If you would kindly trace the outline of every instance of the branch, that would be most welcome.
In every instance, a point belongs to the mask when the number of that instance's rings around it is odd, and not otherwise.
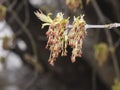
[[[120,27],[120,23],[114,23],[112,24],[100,25],[91,25],[87,24],[86,27],[87,29],[92,28],[104,28],[108,29]]]
[[[102,12],[96,1],[97,0],[91,0],[93,6],[102,24],[103,23],[104,25],[105,21],[105,17]],[[120,81],[120,75],[118,62],[117,58],[114,52],[113,54],[111,51],[111,56],[112,58],[115,71],[116,76]],[[114,48],[114,47],[111,34],[108,30],[105,30],[105,31],[107,38],[110,48]],[[119,24],[118,25],[119,27]],[[116,26],[116,25],[115,24],[115,26]]]
[[[32,35],[29,31],[24,25],[17,15],[13,9],[9,8],[8,9],[8,10],[14,17],[17,22],[21,27],[23,29],[20,29],[24,31],[22,32],[25,32],[27,35],[31,43],[33,51],[35,57],[36,63],[37,61],[41,67],[42,65],[42,64],[38,62],[38,57],[36,44],[34,39],[33,39]],[[43,71],[43,68],[41,68],[41,71]],[[35,68],[36,70],[36,67]]]
[[[85,27],[86,29],[95,28],[104,28],[108,29],[120,27],[120,23],[114,23],[112,24],[99,25],[94,25],[86,24]],[[69,24],[68,28],[72,28],[74,26],[70,25]]]

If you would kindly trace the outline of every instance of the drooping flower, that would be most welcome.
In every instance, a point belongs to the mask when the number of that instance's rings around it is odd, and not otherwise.
[[[81,57],[82,53],[82,52],[81,48],[82,50],[83,39],[87,33],[86,30],[85,26],[86,24],[85,20],[83,18],[84,15],[76,17],[74,17],[74,20],[72,26],[72,27],[68,35],[68,37],[69,45],[73,48],[72,52],[71,61],[74,62],[75,62],[76,58],[77,57]]]
[[[48,32],[47,30],[46,34],[48,38],[48,41],[46,47],[48,48],[49,46],[50,51],[51,51],[49,59],[50,64],[53,65],[54,65],[54,61],[56,61],[56,59],[61,52],[63,56],[64,55],[68,55],[66,53],[68,52],[66,51],[67,45],[67,41],[66,37],[67,37],[64,33],[66,29],[66,27],[69,21],[68,19],[64,19],[63,16],[63,14],[62,13],[58,13],[56,17],[56,18],[53,19],[53,21],[49,27]]]
[[[69,22],[69,18],[65,19],[63,16],[63,13],[58,13],[54,19],[52,19],[51,20],[50,15],[45,16],[47,15],[45,15],[41,12],[37,12],[35,13],[41,21],[45,22],[47,22],[43,24],[43,27],[47,25],[49,25],[49,28],[47,32],[46,31],[47,38],[48,36],[48,41],[46,47],[47,49],[48,47],[50,51],[50,55],[49,60],[48,60],[51,65],[54,65],[54,61],[56,61],[56,59],[59,55],[61,52],[62,56],[68,55],[67,54],[67,49],[66,51],[67,45],[67,35],[65,33],[67,25]]]

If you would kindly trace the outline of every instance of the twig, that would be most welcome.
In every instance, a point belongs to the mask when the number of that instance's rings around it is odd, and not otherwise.
[[[37,55],[37,51],[35,42],[33,38],[32,37],[31,33],[29,31],[24,25],[15,12],[12,8],[8,8],[8,10],[13,16],[16,20],[17,22],[21,27],[24,33],[25,32],[28,36],[28,37],[30,40],[32,45],[33,51],[35,55],[35,57],[38,61]],[[8,3],[9,3],[9,2],[8,1]]]
[[[120,27],[120,23],[114,23],[112,24],[99,25],[94,25],[86,24],[85,27],[86,29],[95,28],[104,28],[108,29]],[[72,28],[72,25],[68,25],[68,28]]]
[[[25,20],[24,23],[26,27],[27,25],[28,24],[30,19],[29,12],[28,0],[24,0],[25,10]]]
[[[24,4],[22,0],[22,4],[21,2],[16,9],[16,12],[19,13],[22,8],[23,4]],[[14,20],[14,16],[10,16],[12,17],[6,22],[10,23]],[[7,9],[8,7],[8,9],[12,6],[8,4],[10,4],[8,0],[3,1],[6,2],[8,5]],[[6,26],[6,23],[0,30],[0,32],[2,32]],[[10,8],[13,9],[13,8],[14,7]],[[26,24],[25,23],[25,25],[26,25]]]
[[[93,6],[102,24],[103,23],[104,25],[105,21],[105,17],[99,7],[96,1],[97,0],[91,0]],[[114,68],[116,75],[116,77],[120,80],[119,66],[118,63],[117,58],[115,54],[116,53],[112,53],[111,51],[111,55],[113,62]],[[110,48],[114,48],[112,38],[110,31],[106,30],[105,31],[107,38]]]
[[[16,4],[18,0],[14,0],[10,5],[9,8],[11,8],[12,9]]]
[[[27,26],[29,22],[29,10],[28,6],[29,8],[27,0],[25,0],[21,2],[16,9],[16,13],[19,13],[25,3],[26,8],[25,6],[25,21],[23,22],[25,26]],[[9,1],[3,1],[6,2],[9,6],[7,7],[13,9],[15,5],[17,2],[17,0],[16,1],[11,4],[13,5],[10,5]],[[15,33],[15,37],[21,35],[23,33],[20,29],[16,32]],[[14,16],[10,16],[12,17],[6,22],[10,23],[14,20]],[[0,30],[0,32],[4,31],[5,26],[6,28],[6,23]],[[5,22],[4,20],[3,23]]]
[[[35,56],[36,56],[37,56],[37,52],[35,42],[33,38],[32,37],[32,36],[29,31],[23,24],[16,14],[12,9],[9,9],[10,13],[12,13],[12,14],[16,20],[19,25],[20,25],[22,29],[28,36],[31,41],[31,42]],[[36,58],[37,58],[38,57],[36,57]]]
[[[23,8],[24,2],[23,0],[22,2],[19,2],[21,3],[17,5],[19,6],[17,6],[15,11],[17,12],[15,13],[19,13],[22,8]],[[8,5],[8,9],[13,9],[15,7],[10,8],[11,6],[8,0],[6,2]],[[12,21],[14,18],[14,16],[10,17],[13,19],[9,19]]]
[[[22,29],[20,29],[24,31],[22,32],[25,32],[27,35],[31,43],[33,51],[35,58],[36,61],[35,62],[39,63],[40,67],[41,66],[43,65],[39,62],[38,61],[38,55],[37,57],[38,53],[37,55],[37,49],[35,41],[32,36],[28,29],[26,28],[22,22],[18,17],[14,11],[14,10],[9,9],[9,12],[12,13],[12,14],[16,20],[19,25],[20,25]],[[32,80],[33,81],[29,82],[25,88],[25,90],[28,90],[34,82],[35,82],[38,75],[37,66],[35,66],[35,74],[33,75],[35,75]],[[43,68],[40,69],[43,71]]]
[[[38,59],[38,55],[37,57],[38,53],[37,55],[37,50],[35,41],[32,36],[28,29],[27,29],[17,15],[14,11],[13,9],[8,9],[11,14],[13,15],[17,22],[21,27],[23,29],[20,29],[24,31],[22,32],[25,32],[27,35],[31,43],[33,51],[35,58],[36,62],[39,62],[37,61]],[[42,66],[41,63],[40,65]]]
[[[115,23],[111,24],[101,25],[91,25],[87,24],[86,27],[87,28],[104,28],[108,29],[120,27],[120,23]]]
[[[12,8],[8,8],[8,10],[12,15],[14,17],[16,21],[22,29],[21,30],[25,33],[26,33],[31,43],[33,52],[34,54],[35,62],[38,63],[39,63],[40,67],[41,65],[41,69],[43,72],[42,64],[39,62],[38,61],[38,55],[37,57],[38,53],[37,55],[37,49],[35,41],[32,36],[32,35],[28,29],[27,30],[26,26],[29,22],[29,20],[25,20],[24,23],[21,21],[15,12]],[[25,88],[25,90],[29,89],[36,80],[38,75],[38,73],[37,68],[39,67],[35,66],[35,71],[34,76],[30,82],[28,83],[27,84]],[[25,12],[26,19],[29,19],[29,13],[28,8],[29,10],[27,3],[28,5],[27,1],[22,2],[25,4],[26,4],[26,8],[28,9],[25,10],[26,14]],[[19,10],[20,10],[20,9],[19,8]]]

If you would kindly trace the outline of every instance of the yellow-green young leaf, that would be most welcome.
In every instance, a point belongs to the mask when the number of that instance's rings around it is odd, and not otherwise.
[[[98,61],[99,66],[101,66],[107,61],[108,55],[108,47],[106,43],[101,43],[94,46],[95,53],[94,54],[95,59]]]
[[[51,14],[50,12],[47,16],[44,14],[39,10],[40,11],[35,12],[35,14],[41,21],[49,23],[52,23],[52,20],[50,16]]]
[[[42,24],[42,28],[41,26],[42,30],[45,26],[49,26],[51,24],[49,23],[46,23]]]
[[[118,79],[114,79],[114,85],[112,85],[112,90],[120,90],[120,81]]]
[[[6,15],[6,7],[2,5],[0,5],[0,20],[3,20]]]

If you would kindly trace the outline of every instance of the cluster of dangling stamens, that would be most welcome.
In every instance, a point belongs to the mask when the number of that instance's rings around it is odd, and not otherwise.
[[[50,51],[50,55],[49,60],[48,60],[51,65],[54,65],[54,63],[59,55],[64,56],[68,55],[67,54],[67,46],[72,46],[70,47],[74,50],[72,50],[71,61],[75,63],[76,57],[80,57],[82,56],[82,52],[81,48],[82,50],[83,39],[87,33],[86,34],[86,29],[85,27],[86,23],[84,19],[83,20],[83,16],[75,17],[74,16],[74,20],[72,24],[73,25],[69,25],[69,18],[66,19],[64,18],[62,13],[58,13],[54,19],[51,19],[50,14],[47,15],[47,16],[42,13],[43,12],[38,11],[35,13],[38,18],[42,21],[45,22],[42,27],[47,26],[45,25],[49,25],[49,28],[47,32],[46,33],[48,40],[46,47],[47,49],[48,47]]]

